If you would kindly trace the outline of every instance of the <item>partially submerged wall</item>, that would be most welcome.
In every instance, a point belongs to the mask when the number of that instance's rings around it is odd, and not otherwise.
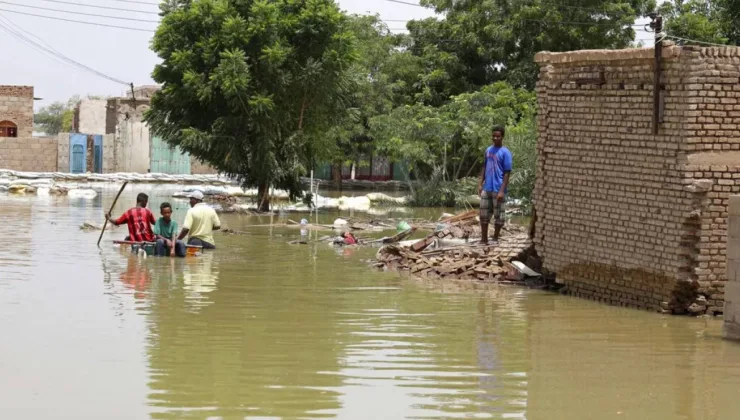
[[[658,310],[662,308],[680,312],[695,302],[697,291],[705,296],[701,306],[710,312],[721,312],[723,303],[728,194],[740,188],[740,162],[735,166],[695,163],[709,151],[728,151],[740,149],[740,94],[739,49],[665,47],[663,54],[662,92],[663,112],[658,134],[652,134],[654,54],[652,49],[537,54],[536,59],[542,68],[537,88],[539,110],[538,171],[535,197],[537,221],[535,243],[547,269],[555,272],[571,294],[619,305]]]

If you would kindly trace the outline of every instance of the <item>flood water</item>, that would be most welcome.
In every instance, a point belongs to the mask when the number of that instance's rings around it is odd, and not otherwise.
[[[113,186],[93,200],[64,197],[0,197],[0,295],[0,419],[290,419],[294,418],[385,419],[495,418],[548,419],[740,419],[740,346],[720,339],[721,321],[672,317],[608,306],[547,293],[507,287],[471,288],[462,283],[421,282],[371,270],[365,263],[375,250],[334,250],[325,244],[287,245],[300,234],[296,229],[247,226],[269,223],[269,218],[223,215],[224,226],[249,235],[216,236],[218,251],[193,259],[136,258],[112,246],[111,240],[125,237],[125,226],[105,235],[101,249],[96,248],[98,233],[79,230],[84,221],[100,221],[116,192]],[[169,198],[173,187],[132,186],[122,195],[114,215],[133,205],[136,192],[150,192],[150,208],[157,209],[164,199],[175,204],[175,219],[182,222],[188,203]],[[329,224],[338,214],[322,215],[319,221]]]

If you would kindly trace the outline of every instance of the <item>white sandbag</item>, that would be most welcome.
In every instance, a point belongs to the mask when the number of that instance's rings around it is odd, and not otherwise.
[[[74,198],[92,199],[96,197],[97,196],[97,192],[91,189],[73,189],[68,192],[68,196]]]

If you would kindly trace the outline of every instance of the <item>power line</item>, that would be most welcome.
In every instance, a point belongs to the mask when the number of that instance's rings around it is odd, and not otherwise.
[[[158,7],[158,4],[149,2],[138,1],[134,0],[111,0],[125,3],[129,3],[146,5],[151,6]]]
[[[40,1],[77,6],[101,9],[120,11],[126,12],[146,14],[159,15],[159,12],[148,11],[128,9],[114,7],[108,6],[104,6],[82,3],[58,0],[40,0]]]
[[[58,12],[86,16],[102,18],[123,20],[130,21],[150,23],[159,23],[159,20],[148,20],[133,18],[112,16],[80,12],[71,11],[59,9],[49,8],[38,6],[26,5],[14,3],[9,2],[0,0],[0,4],[4,4],[12,6],[28,8],[47,11]]]
[[[733,47],[732,45],[724,44],[713,43],[696,40],[685,38],[670,35],[666,35],[662,38],[666,38],[678,40],[686,42],[690,42],[700,44],[712,46],[723,47],[729,47],[727,46]]]
[[[406,1],[396,0],[384,0],[384,1],[401,4],[419,7],[424,8],[428,8],[417,3],[405,2]]]
[[[12,22],[3,16],[0,16],[1,21],[0,24],[0,28],[11,35],[16,37],[17,39],[21,39],[21,34],[17,31],[10,26],[12,26]],[[49,55],[54,61],[63,65],[68,63],[66,63],[53,55]],[[43,54],[45,52],[43,49],[34,46],[34,48]],[[53,49],[52,47],[44,42],[49,48]],[[19,26],[18,29],[22,30]]]
[[[52,47],[48,48],[43,46],[10,27],[0,22],[0,27],[10,34],[40,50],[45,52],[55,58],[60,59],[67,63],[113,82],[129,86],[130,84],[114,77],[105,74],[70,58],[64,55]],[[27,32],[19,27],[15,27],[22,31]]]
[[[23,12],[11,10],[4,9],[0,9],[0,12],[4,12],[49,19],[89,25],[122,29],[145,32],[153,33],[157,31],[151,29],[147,29],[122,26],[91,22],[68,19],[59,17],[55,17]]]

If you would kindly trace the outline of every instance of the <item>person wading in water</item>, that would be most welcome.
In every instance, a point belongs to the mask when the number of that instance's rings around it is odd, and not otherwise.
[[[153,242],[155,237],[153,232],[152,227],[156,222],[152,213],[147,207],[149,197],[143,193],[137,194],[137,206],[126,211],[120,218],[114,220],[110,213],[106,215],[106,219],[111,223],[116,226],[127,224],[128,228],[129,234],[125,239],[126,241],[141,242]]]
[[[205,249],[216,249],[213,232],[221,228],[221,223],[214,209],[203,202],[204,196],[202,192],[195,191],[187,195],[190,200],[191,209],[188,210],[183,224],[183,228],[176,240],[181,240],[189,235],[188,245],[196,245],[201,246]]]
[[[484,163],[479,184],[481,240],[481,244],[488,245],[488,229],[491,217],[494,217],[494,230],[493,241],[497,242],[505,220],[505,202],[512,166],[513,155],[503,144],[505,129],[499,125],[492,129],[492,139],[493,145],[486,149],[484,157]]]

